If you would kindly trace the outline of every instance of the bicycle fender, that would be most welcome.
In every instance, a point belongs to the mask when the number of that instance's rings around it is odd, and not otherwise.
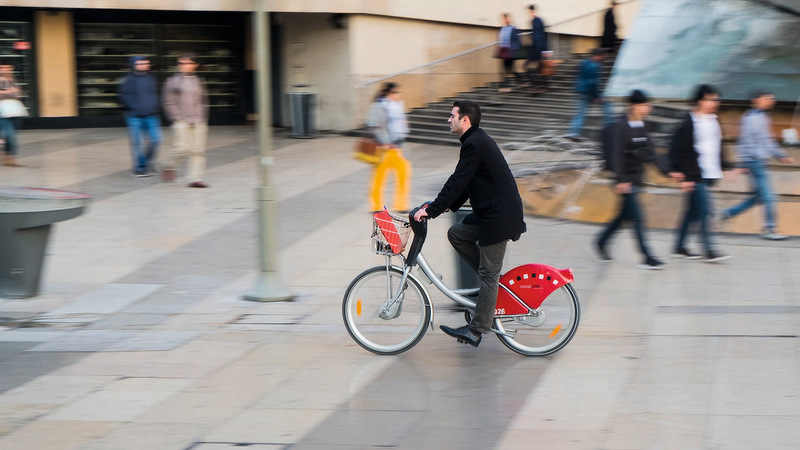
[[[565,285],[574,282],[574,277],[572,269],[559,269],[543,264],[527,264],[512,269],[500,278],[500,283],[511,291],[531,309],[539,308],[543,302],[551,293]]]

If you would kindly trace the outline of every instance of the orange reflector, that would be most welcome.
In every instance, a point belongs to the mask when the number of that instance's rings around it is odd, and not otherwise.
[[[553,330],[550,335],[550,338],[552,338],[561,330],[562,326],[561,324],[558,324]]]
[[[356,308],[357,316],[359,316],[360,318],[362,311],[362,304],[361,299],[358,299]]]

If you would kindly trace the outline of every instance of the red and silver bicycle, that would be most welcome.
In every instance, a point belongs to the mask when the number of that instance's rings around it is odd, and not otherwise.
[[[391,355],[407,351],[422,339],[429,326],[433,327],[433,306],[423,281],[411,272],[417,264],[421,272],[440,292],[464,308],[467,322],[471,320],[478,288],[464,289],[451,289],[442,282],[421,252],[427,235],[427,222],[417,222],[412,219],[416,209],[406,218],[393,215],[384,210],[373,214],[373,252],[385,256],[385,265],[373,267],[364,271],[351,282],[344,295],[342,312],[345,325],[350,335],[360,346],[376,354]],[[551,354],[563,348],[574,336],[580,322],[580,306],[578,297],[572,285],[573,274],[571,269],[559,269],[541,264],[525,264],[511,270],[501,276],[492,331],[511,350],[526,356],[541,356]],[[411,230],[414,237],[406,255],[402,256]]]

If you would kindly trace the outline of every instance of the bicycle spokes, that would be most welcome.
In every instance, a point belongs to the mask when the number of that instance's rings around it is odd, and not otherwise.
[[[577,297],[571,285],[566,285],[552,292],[537,309],[526,315],[499,317],[495,319],[496,328],[503,333],[498,333],[498,336],[504,344],[513,350],[523,355],[536,356],[551,354],[566,345],[573,336],[579,323],[580,311]]]
[[[409,277],[403,277],[403,272],[396,268],[376,267],[364,272],[352,282],[345,295],[343,306],[343,317],[349,333],[361,346],[375,353],[384,354],[395,354],[409,349],[421,339],[431,318],[431,307],[427,294],[417,281]]]

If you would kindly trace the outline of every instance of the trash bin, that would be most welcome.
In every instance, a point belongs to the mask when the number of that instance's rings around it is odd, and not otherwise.
[[[457,267],[458,288],[478,288],[480,285],[480,280],[477,273],[456,253]],[[459,222],[473,212],[471,206],[465,205],[453,214],[454,224]]]
[[[66,220],[81,214],[91,198],[87,195],[74,192],[35,188],[7,186],[0,186],[0,253],[0,297],[11,298],[28,298],[37,294],[51,225],[56,222]]]
[[[295,138],[314,138],[313,108],[315,100],[315,94],[306,90],[309,86],[307,85],[295,85],[294,87],[301,90],[289,93],[290,112],[292,120],[292,129],[291,136]]]

